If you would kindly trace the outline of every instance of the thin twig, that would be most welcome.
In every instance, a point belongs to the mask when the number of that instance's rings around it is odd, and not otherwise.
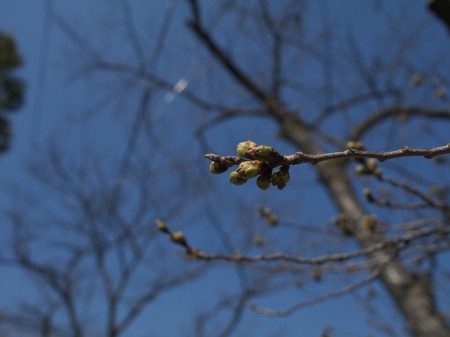
[[[384,264],[381,264],[365,278],[359,281],[341,289],[334,291],[328,292],[320,296],[304,301],[298,303],[286,309],[280,310],[275,310],[265,307],[261,307],[254,304],[249,304],[249,308],[258,313],[268,316],[275,317],[286,316],[302,308],[326,301],[335,298],[343,296],[356,290],[372,282],[378,278],[384,268]]]

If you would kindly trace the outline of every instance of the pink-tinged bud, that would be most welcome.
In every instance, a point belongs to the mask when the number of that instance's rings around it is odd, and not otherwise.
[[[239,156],[251,159],[251,158],[246,155],[246,152],[252,148],[256,147],[257,145],[256,143],[249,140],[243,142],[241,142],[238,144],[236,149]]]
[[[273,186],[277,186],[277,188],[281,190],[282,189],[286,186],[290,179],[289,168],[289,166],[282,166],[279,170],[273,173],[271,178],[271,182]]]
[[[263,163],[262,163],[258,161],[245,161],[241,163],[240,163],[236,171],[240,176],[242,178],[247,180],[252,178],[256,176],[261,173],[261,171]]]
[[[232,171],[229,176],[229,182],[235,185],[242,185],[247,182],[247,180],[241,177],[236,171]]]
[[[219,162],[211,162],[210,165],[210,172],[214,174],[219,174],[224,172],[230,167],[226,165]]]

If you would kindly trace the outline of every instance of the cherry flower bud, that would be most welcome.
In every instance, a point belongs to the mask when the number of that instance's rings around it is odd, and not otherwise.
[[[184,233],[180,231],[178,231],[170,234],[170,239],[174,242],[182,245],[186,245],[187,244]]]
[[[271,154],[273,152],[273,148],[271,146],[259,145],[257,146],[252,148],[247,151],[247,154],[253,159],[260,160],[264,160],[268,158]]]
[[[369,174],[369,172],[367,168],[363,165],[357,165],[355,168],[356,173],[361,174]]]
[[[284,157],[283,155],[273,148],[270,146],[260,145],[248,150],[246,154],[252,159],[257,160],[264,162],[275,164],[283,161]]]
[[[364,151],[365,149],[365,148],[364,144],[360,141],[348,141],[347,143],[347,147],[350,148],[357,150]]]
[[[236,149],[239,156],[246,158],[253,159],[246,155],[246,152],[250,149],[256,147],[257,145],[256,143],[249,140],[243,142],[241,142],[238,144]]]
[[[242,178],[236,171],[232,171],[229,176],[229,180],[232,184],[237,185],[242,185],[247,182],[247,179]]]
[[[263,190],[267,190],[269,188],[271,181],[271,175],[261,175],[257,178],[256,182],[257,186],[261,189]]]
[[[371,158],[367,160],[367,167],[368,167],[370,171],[374,171],[377,167],[377,160],[373,158]]]
[[[281,190],[282,189],[286,186],[290,179],[289,168],[289,166],[282,166],[279,170],[273,173],[271,178],[271,182],[273,186],[277,186],[277,188]]]
[[[218,162],[211,162],[210,165],[210,172],[214,174],[219,174],[224,172],[230,167],[222,163]]]
[[[247,180],[252,178],[256,176],[261,173],[261,169],[263,164],[259,161],[247,161],[240,163],[236,171],[239,175],[242,178]]]
[[[163,221],[159,219],[156,219],[155,222],[158,229],[159,230],[163,232],[167,232],[168,230],[167,224]]]

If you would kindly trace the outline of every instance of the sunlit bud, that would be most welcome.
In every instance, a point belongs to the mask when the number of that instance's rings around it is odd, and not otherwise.
[[[249,140],[243,142],[241,142],[238,144],[236,149],[239,156],[251,159],[251,158],[246,155],[246,152],[250,149],[256,147],[257,145],[256,143]]]
[[[248,181],[247,180],[241,177],[236,171],[232,171],[229,176],[229,180],[232,184],[237,185],[241,185]]]
[[[279,170],[273,173],[271,178],[271,182],[273,186],[277,186],[278,189],[283,189],[289,181],[290,180],[289,167],[290,166],[282,166]]]
[[[182,245],[186,245],[186,241],[184,233],[180,231],[178,231],[170,234],[170,239],[174,242]]]
[[[230,167],[222,163],[218,162],[211,162],[210,165],[210,169],[211,173],[215,174],[219,174],[224,172]]]
[[[263,163],[259,161],[245,161],[241,163],[240,163],[236,171],[239,175],[242,178],[247,180],[252,178],[256,176],[261,173],[261,168],[262,170]]]
[[[270,146],[260,145],[259,145],[247,151],[247,154],[250,158],[264,162],[275,164],[282,162],[284,160],[284,156],[281,154],[276,150]]]
[[[371,158],[367,160],[367,167],[368,167],[370,171],[374,171],[376,169],[377,165],[377,160],[373,158]]]
[[[373,173],[376,177],[381,177],[383,173],[382,169],[378,168],[374,170]]]
[[[160,231],[167,232],[168,230],[167,224],[163,221],[159,219],[156,219],[155,222],[157,227]]]
[[[368,174],[369,172],[365,166],[363,165],[358,165],[355,167],[355,171],[359,174]]]
[[[271,181],[271,175],[261,175],[257,178],[256,182],[257,186],[261,189],[263,190],[267,190],[269,188]]]
[[[269,158],[273,151],[273,148],[269,146],[261,145],[259,145],[248,150],[247,153],[249,156],[250,157],[257,160],[264,160]]]
[[[366,149],[365,148],[364,144],[360,141],[354,141],[352,140],[347,142],[347,148],[351,148],[353,149],[362,151]]]
[[[423,80],[421,76],[418,74],[414,74],[412,77],[410,82],[413,87],[416,87],[422,84]]]

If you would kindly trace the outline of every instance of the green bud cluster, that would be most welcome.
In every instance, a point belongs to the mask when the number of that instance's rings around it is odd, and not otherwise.
[[[229,179],[230,183],[237,185],[241,185],[246,183],[250,179],[257,177],[256,184],[260,189],[265,190],[269,188],[271,184],[281,189],[285,187],[290,178],[289,171],[289,166],[282,166],[279,170],[272,174],[272,168],[281,165],[286,158],[276,150],[270,146],[260,145],[250,140],[238,143],[236,150],[239,157],[219,157],[216,155],[205,155],[206,158],[214,161],[210,163],[210,171],[214,174],[219,174],[224,172],[230,167],[239,163],[238,167],[234,171],[230,172]]]

